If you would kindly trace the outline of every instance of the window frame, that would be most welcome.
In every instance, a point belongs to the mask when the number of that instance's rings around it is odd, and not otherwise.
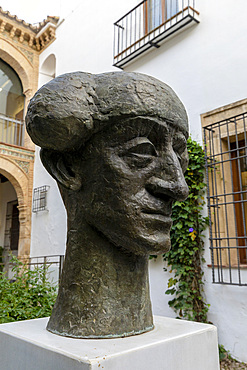
[[[247,277],[246,273],[247,263],[246,257],[247,253],[247,237],[246,233],[247,205],[247,190],[243,190],[242,177],[242,173],[240,170],[240,161],[247,157],[247,98],[238,102],[227,105],[201,115],[201,118],[205,149],[205,161],[207,185],[207,192],[209,223],[209,238],[212,264],[208,266],[212,267],[212,278],[214,283],[236,285],[247,285]],[[241,150],[245,150],[244,155],[240,155]],[[240,224],[244,225],[241,230]]]
[[[155,29],[159,27],[174,16],[179,12],[179,7],[178,0],[148,0],[143,4],[144,10],[144,34],[147,34]],[[155,13],[157,8],[157,4],[155,3],[159,3],[160,7],[159,5],[158,20],[157,17],[157,13],[155,19]],[[168,5],[170,5],[170,8],[168,8]],[[153,18],[153,14],[154,12],[154,16]],[[175,2],[175,7],[174,5]]]

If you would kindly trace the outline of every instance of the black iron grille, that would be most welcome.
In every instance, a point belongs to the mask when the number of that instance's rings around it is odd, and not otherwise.
[[[214,283],[237,285],[247,285],[247,237],[246,233],[247,225],[247,134],[246,136],[247,112],[231,118],[207,125],[204,129],[205,155],[207,186],[208,211],[210,226],[210,243],[212,266],[212,277]]]
[[[32,207],[33,212],[37,212],[47,210],[47,194],[49,187],[50,186],[45,185],[34,189],[33,194],[33,209]]]

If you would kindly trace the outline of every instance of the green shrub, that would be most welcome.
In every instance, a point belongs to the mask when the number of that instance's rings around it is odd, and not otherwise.
[[[228,352],[224,347],[223,345],[220,345],[218,346],[219,350],[219,360],[221,361],[228,358]]]
[[[49,316],[56,299],[57,292],[57,288],[48,281],[48,265],[40,267],[36,267],[32,270],[25,264],[19,261],[17,258],[13,257],[10,263],[14,265],[12,269],[13,275],[12,280],[6,279],[6,273],[0,271],[0,323],[10,322],[29,319],[39,318]]]

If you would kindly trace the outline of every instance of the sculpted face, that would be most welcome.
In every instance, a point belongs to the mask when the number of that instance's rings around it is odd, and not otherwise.
[[[138,117],[121,121],[111,125],[105,131],[95,135],[81,152],[81,173],[82,177],[81,204],[82,216],[88,224],[115,245],[137,255],[159,254],[168,251],[170,247],[170,231],[172,223],[171,217],[172,205],[175,200],[184,200],[188,195],[188,188],[183,175],[188,165],[188,156],[186,146],[187,137],[188,133],[184,131],[184,122],[177,122],[169,123],[153,117]]]

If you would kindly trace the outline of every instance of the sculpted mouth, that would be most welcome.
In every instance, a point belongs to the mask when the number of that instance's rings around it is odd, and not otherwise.
[[[162,215],[167,217],[171,217],[172,212],[170,211],[172,210],[166,211],[163,209],[144,209],[140,212],[152,215]]]
[[[172,222],[171,217],[171,211],[167,212],[166,212],[163,210],[145,209],[141,211],[141,213],[150,218],[156,219],[161,221]]]

